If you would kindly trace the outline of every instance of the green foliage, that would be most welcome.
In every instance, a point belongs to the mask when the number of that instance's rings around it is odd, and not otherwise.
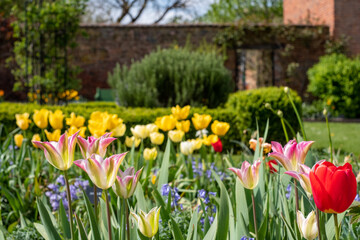
[[[281,88],[275,87],[269,87],[265,88],[261,88],[253,90],[241,91],[231,94],[227,103],[226,102],[226,107],[233,110],[243,121],[243,125],[252,130],[257,129],[256,124],[256,119],[259,125],[259,129],[260,133],[264,132],[268,118],[270,125],[268,135],[268,139],[272,140],[283,141],[284,143],[285,140],[280,119],[276,114],[277,110],[281,110],[285,119],[290,123],[295,132],[299,132],[300,128],[295,113],[288,97],[285,93],[282,87]],[[295,91],[291,91],[291,95],[301,115],[301,98],[297,95]],[[273,112],[265,106],[266,102],[270,104],[273,110]],[[288,136],[291,138],[296,136]],[[287,133],[290,133],[289,129]]]
[[[19,10],[24,4],[13,9],[16,19],[12,25],[14,29],[14,37],[18,39],[14,44],[14,57],[9,59],[8,62],[12,67],[12,72],[16,80],[14,87],[15,90],[28,89],[38,90],[41,95],[46,93],[55,96],[69,89],[79,89],[80,83],[76,76],[79,72],[78,68],[70,64],[70,54],[68,54],[68,49],[76,46],[75,39],[79,29],[80,17],[84,12],[86,0],[72,0],[68,1],[60,0],[54,1],[45,1],[41,3],[37,1],[28,1],[26,10]]]
[[[351,59],[343,55],[334,54],[321,57],[319,63],[315,64],[312,68],[308,70],[309,83],[308,90],[309,92],[325,101],[330,107],[330,109],[334,115],[343,115],[346,117],[355,118],[360,116],[360,58]]]
[[[11,240],[42,240],[44,239],[35,228],[34,225],[31,224],[31,225],[24,227],[19,227],[6,237],[6,239]]]
[[[133,63],[130,68],[117,65],[108,77],[108,82],[115,90],[118,101],[122,106],[145,107],[161,107],[172,106],[176,104],[183,105],[217,107],[222,103],[226,102],[228,95],[233,89],[233,84],[230,72],[224,66],[222,57],[213,52],[199,51],[192,51],[186,48],[180,48],[176,47],[172,49],[160,49],[144,57],[141,61]]]
[[[282,18],[283,0],[265,0],[267,1],[259,0],[218,0],[211,4],[210,8],[208,11],[200,20],[208,22],[217,22],[215,23],[224,22],[229,22],[240,21],[245,23],[264,22],[268,23],[273,22],[281,22]]]

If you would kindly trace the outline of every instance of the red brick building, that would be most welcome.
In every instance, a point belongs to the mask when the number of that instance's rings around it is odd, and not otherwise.
[[[350,54],[355,55],[360,54],[360,0],[284,0],[284,24],[295,24],[328,25],[330,29],[330,34],[336,38],[343,36],[349,37],[348,47]]]

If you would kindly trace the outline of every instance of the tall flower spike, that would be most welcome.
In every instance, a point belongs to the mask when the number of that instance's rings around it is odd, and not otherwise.
[[[254,189],[257,185],[259,181],[259,170],[261,165],[261,161],[257,159],[252,166],[249,162],[245,161],[242,164],[241,169],[233,168],[228,168],[233,172],[238,176],[240,181],[245,188],[250,189]]]
[[[312,194],[312,192],[310,180],[309,176],[311,169],[307,166],[303,164],[300,164],[299,166],[299,170],[298,172],[294,171],[286,171],[285,174],[287,174],[299,181],[303,189],[304,189],[308,196],[309,198]]]
[[[291,140],[283,148],[281,144],[277,142],[271,142],[273,152],[268,155],[269,157],[273,157],[274,158],[288,171],[295,171],[297,172],[299,168],[299,164],[304,164],[306,156],[311,146],[314,142],[312,141],[305,141],[298,143],[297,144],[296,140]]]
[[[140,210],[140,214],[136,215],[135,213],[131,212],[131,214],[136,220],[139,229],[141,233],[145,236],[149,238],[151,238],[158,232],[159,224],[159,219],[160,211],[161,207],[158,208],[154,207],[156,208],[151,209],[149,213],[147,214]]]
[[[89,136],[87,140],[78,135],[78,143],[82,154],[85,159],[90,157],[93,154],[97,154],[104,158],[106,154],[107,148],[111,142],[112,142],[117,138],[110,137],[111,133],[107,133],[100,137],[101,138],[90,137]]]
[[[133,194],[135,190],[141,174],[142,170],[143,169],[138,170],[134,176],[134,172],[135,172],[133,167],[131,167],[122,172],[120,169],[117,178],[113,186],[112,187],[114,191],[118,196],[123,198],[126,199],[130,198]]]
[[[74,164],[81,168],[86,172],[93,183],[98,187],[105,190],[111,187],[114,183],[116,179],[117,173],[122,162],[126,154],[127,153],[123,153],[108,157],[108,158],[104,159],[99,155],[94,154],[90,157],[86,159],[83,159],[75,161]]]
[[[79,132],[78,132],[68,138],[67,132],[61,135],[58,142],[48,142],[32,141],[34,144],[44,151],[45,156],[48,162],[56,168],[63,171],[68,170],[72,165],[74,160],[74,156],[76,144],[76,139]]]

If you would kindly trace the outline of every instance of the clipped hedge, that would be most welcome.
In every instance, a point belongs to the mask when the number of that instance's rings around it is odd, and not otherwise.
[[[263,135],[266,125],[267,119],[269,119],[269,124],[268,141],[272,140],[285,142],[285,137],[283,133],[283,129],[281,123],[280,118],[270,110],[265,107],[265,103],[269,103],[274,111],[281,110],[285,119],[286,119],[297,133],[300,129],[294,110],[288,97],[285,93],[283,87],[268,87],[257,89],[237,92],[230,95],[226,105],[227,109],[233,109],[234,112],[238,113],[240,120],[241,118],[245,127],[256,131],[256,118],[259,125],[260,136]],[[290,93],[293,100],[301,115],[301,99],[295,91],[291,90]]]
[[[15,115],[17,113],[22,113],[27,112],[31,114],[30,119],[35,109],[45,108],[53,111],[57,109],[62,110],[67,117],[73,112],[84,117],[88,120],[92,111],[106,111],[109,113],[115,113],[124,120],[127,127],[126,135],[131,135],[130,127],[131,127],[137,124],[147,124],[155,121],[156,117],[171,114],[171,108],[132,108],[118,107],[115,103],[107,102],[91,102],[87,103],[70,104],[67,106],[42,106],[35,104],[7,103],[0,103],[0,123],[4,124],[9,132],[10,131],[16,128]],[[206,114],[210,114],[214,120],[224,121],[229,122],[231,126],[229,132],[222,138],[225,149],[230,149],[233,144],[229,140],[236,139],[240,139],[239,133],[241,133],[244,128],[242,121],[234,111],[223,108],[214,109],[202,108],[192,108],[188,119],[190,119],[194,113]],[[40,130],[32,123],[29,131],[33,133],[40,133]],[[195,130],[191,124],[190,132],[186,135],[189,137],[195,137]],[[48,129],[52,131],[51,127],[48,125]],[[87,120],[84,124],[87,125]],[[210,125],[208,129],[210,132]]]

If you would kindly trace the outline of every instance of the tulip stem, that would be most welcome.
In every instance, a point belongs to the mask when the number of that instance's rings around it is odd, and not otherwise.
[[[68,207],[68,212],[70,224],[71,234],[71,239],[74,239],[73,233],[74,234],[73,217],[72,207],[71,196],[69,185],[67,171],[64,171],[64,174],[66,186],[67,191]]]
[[[298,180],[294,179],[295,196],[296,211],[297,213],[299,210],[299,203],[298,198],[299,200],[298,194],[297,181]]]
[[[307,139],[303,124],[302,120],[296,107],[290,94],[290,93],[291,92],[287,93],[288,99],[289,97],[290,103],[291,103],[297,118],[300,126],[303,137],[303,138],[306,142]]]
[[[339,232],[339,228],[337,215],[336,213],[332,214],[334,215],[334,219],[335,231],[335,239],[338,240],[339,240],[340,233]]]
[[[286,142],[289,142],[289,138],[287,133],[286,126],[285,126],[283,117],[280,118],[284,133],[286,140]]]
[[[107,239],[112,240],[112,233],[111,229],[112,229],[111,225],[110,210],[109,202],[108,191],[104,189],[105,197],[106,201],[107,213],[108,229],[108,234],[109,238]]]
[[[254,197],[253,190],[251,190],[252,203],[253,207],[253,216],[254,224],[256,239],[260,239],[258,237],[258,235],[257,225],[256,216],[255,202]]]
[[[328,132],[330,147],[330,162],[333,163],[333,152],[332,141],[330,127],[327,115],[325,115],[326,123]]]
[[[321,240],[321,236],[320,223],[320,213],[318,208],[316,207],[315,206],[316,210],[316,216],[318,231],[318,239]]]
[[[97,198],[97,188],[95,184],[94,185],[94,189],[93,187],[94,195],[94,207],[95,217],[96,219],[98,215],[97,214],[97,207],[98,203]]]
[[[128,203],[126,199],[124,199],[125,205],[125,209],[126,225],[127,235],[127,239],[130,240],[130,231],[129,216],[129,208]]]

